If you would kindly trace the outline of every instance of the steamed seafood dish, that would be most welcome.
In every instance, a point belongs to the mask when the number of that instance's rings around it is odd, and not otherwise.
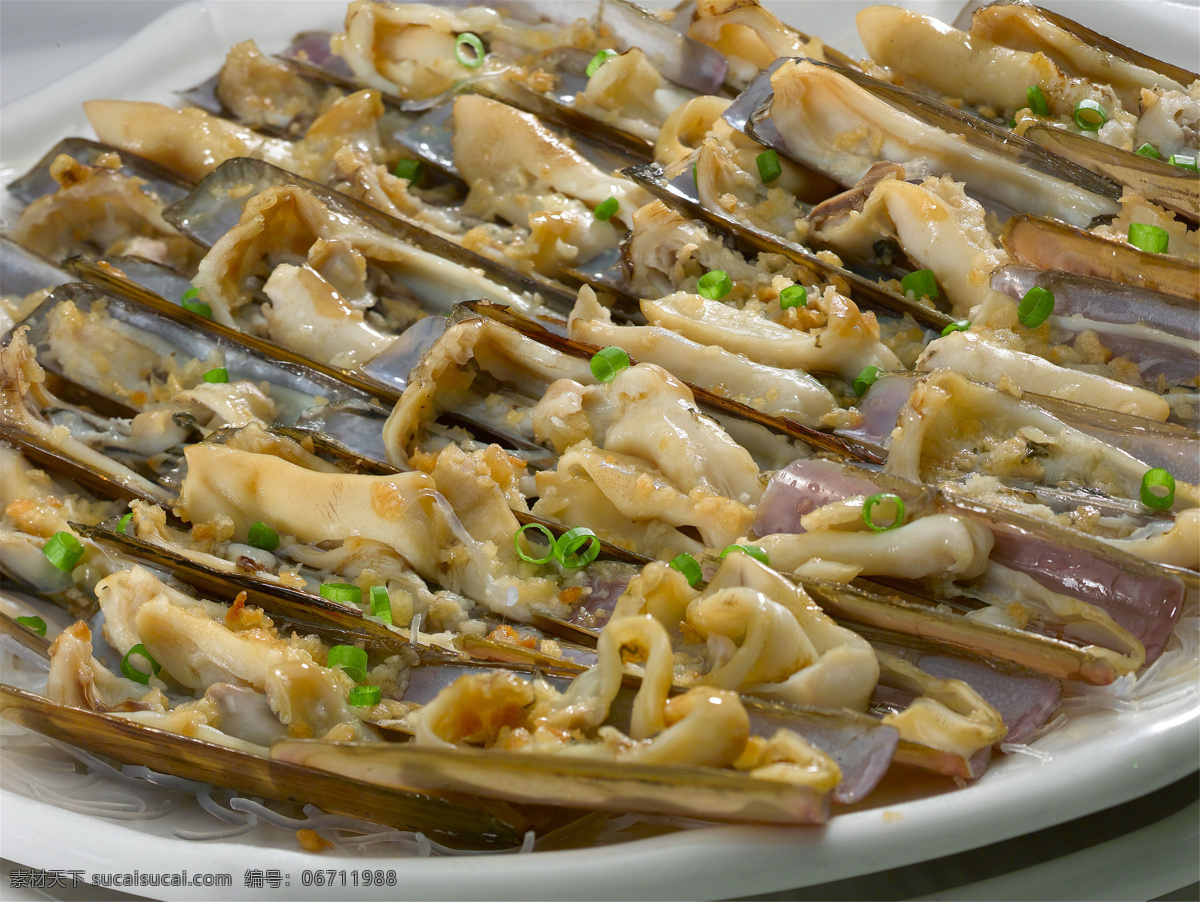
[[[397,4],[353,0],[338,31],[304,31],[286,49],[242,43],[175,107],[114,97],[84,103],[93,134],[65,139],[10,185],[4,225],[0,435],[5,644],[25,662],[6,671],[0,714],[58,743],[265,800],[285,823],[297,804],[470,848],[565,844],[613,818],[817,825],[921,779],[966,788],[1004,756],[1030,753],[1077,718],[1195,684],[1200,524],[1200,175],[1200,78],[1025,3],[997,2],[952,25],[896,7],[867,7],[856,19],[868,57],[856,59],[755,1],[700,0],[658,15],[629,4]]]

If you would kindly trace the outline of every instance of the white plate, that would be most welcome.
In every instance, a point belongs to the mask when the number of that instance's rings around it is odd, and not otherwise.
[[[836,816],[822,829],[716,827],[678,832],[607,847],[523,855],[421,859],[396,856],[384,846],[369,846],[363,855],[345,848],[317,855],[301,852],[289,832],[272,828],[232,840],[198,843],[177,838],[176,829],[215,830],[220,824],[188,804],[157,820],[125,821],[78,814],[38,799],[13,766],[5,767],[0,803],[4,857],[34,868],[106,873],[206,872],[231,874],[232,888],[175,887],[122,889],[168,899],[266,898],[719,898],[813,885],[947,855],[1057,824],[1143,795],[1195,771],[1200,764],[1200,685],[1192,673],[1129,708],[1076,717],[1035,744],[1043,759],[1019,754],[999,758],[978,783],[961,789],[940,782],[940,793],[918,798],[874,798],[869,805]],[[25,169],[62,136],[92,134],[79,103],[98,97],[174,101],[170,91],[190,87],[215,71],[229,45],[253,36],[268,53],[282,47],[295,30],[338,27],[345,4],[323,0],[287,3],[189,3],[173,9],[114,52],[30,96],[3,108],[0,161],[8,177]],[[1196,4],[1142,0],[1085,4],[1068,2],[1052,4],[1096,28],[1183,65],[1196,67]],[[776,2],[771,5],[785,18],[853,54],[861,53],[853,32],[853,15],[865,2]],[[303,886],[303,873],[316,868],[352,871],[380,866],[397,870],[398,886],[377,889]],[[79,776],[33,765],[40,784],[69,794],[78,791]],[[246,888],[243,877],[249,869],[278,869],[284,882],[277,888]],[[950,20],[958,11],[957,0],[907,4]],[[1187,624],[1194,659],[1196,618]],[[44,4],[49,16],[58,4]]]

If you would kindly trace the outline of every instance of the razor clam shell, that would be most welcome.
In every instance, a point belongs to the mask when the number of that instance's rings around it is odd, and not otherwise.
[[[400,394],[392,386],[365,376],[309,358],[281,345],[221,324],[187,310],[85,258],[80,257],[69,260],[69,269],[105,294],[122,299],[149,309],[159,316],[206,335],[210,339],[241,350],[245,353],[263,361],[274,361],[278,367],[295,372],[319,385],[327,386],[334,397],[343,398],[356,395],[360,398],[377,399],[387,404],[394,404]]]
[[[299,186],[336,212],[364,221],[367,225],[462,266],[480,270],[489,278],[517,292],[539,296],[568,312],[576,302],[574,293],[541,278],[521,273],[407,221],[396,218],[346,195],[262,161],[248,158],[235,158],[224,163],[203,179],[190,195],[164,210],[164,218],[186,235],[209,247],[240,219],[245,202],[268,188],[286,184]],[[451,302],[466,298],[446,298],[444,305],[447,313]]]
[[[424,661],[441,663],[453,659],[453,655],[431,647],[414,645],[382,623],[366,618],[358,608],[331,602],[318,596],[245,574],[224,573],[193,560],[175,550],[125,535],[117,531],[113,523],[94,526],[71,523],[72,529],[85,537],[106,543],[130,557],[145,561],[158,568],[167,570],[208,597],[232,602],[244,591],[247,603],[309,629],[362,643],[368,651],[383,656],[417,652]]]
[[[1004,0],[988,3],[974,0],[964,6],[953,23],[955,28],[969,30],[975,11],[982,7],[1006,5],[1021,6],[1035,12],[1052,24],[1075,36],[1080,42],[1126,60],[1141,67],[1155,71],[1185,85],[1200,78],[1196,73],[1138,51],[1091,29],[1057,12],[1025,2],[1015,2]]]
[[[1200,303],[1200,264],[1160,254],[1149,253],[1125,244],[1104,239],[1085,231],[1058,221],[1029,214],[1022,214],[1009,219],[1002,232],[1001,242],[1013,261],[1048,270],[1062,270],[1165,293]]]
[[[0,683],[0,716],[31,730],[125,763],[143,765],[168,774],[232,789],[247,795],[300,804],[312,803],[326,811],[408,830],[418,830],[448,845],[469,848],[505,847],[520,844],[519,830],[499,818],[459,801],[436,798],[400,787],[368,783],[281,761],[265,758],[111,716],[53,704],[41,696]]]
[[[0,291],[7,295],[25,296],[37,291],[58,285],[71,280],[71,276],[65,272],[52,261],[33,252],[4,235],[0,235]]]
[[[1024,132],[1026,138],[1060,156],[1130,188],[1157,204],[1171,209],[1195,223],[1200,220],[1200,179],[1194,174],[1168,163],[1108,145],[1094,138],[1057,128],[1035,125]]]
[[[1108,613],[1114,621],[1144,644],[1147,664],[1153,663],[1162,652],[1180,616],[1188,595],[1186,571],[1147,562],[1091,537],[972,499],[958,493],[946,495],[956,511],[983,522],[996,538],[990,558],[1006,567],[1023,572],[1053,591],[1087,601]]]
[[[45,662],[49,660],[50,640],[19,623],[6,613],[0,612],[0,634],[6,642],[11,642],[23,649],[22,658],[38,660]]]
[[[1057,680],[998,659],[982,657],[961,652],[950,654],[939,644],[916,637],[898,636],[868,627],[861,627],[859,631],[873,646],[908,661],[933,676],[959,680],[966,683],[1000,713],[1008,731],[1001,741],[1007,743],[1024,743],[1053,715],[1061,699],[1062,689]]]
[[[59,185],[49,174],[50,167],[59,154],[67,154],[80,162],[90,166],[100,157],[106,154],[117,154],[122,162],[119,172],[146,180],[148,189],[156,193],[165,204],[173,203],[185,196],[191,188],[190,183],[164,167],[140,156],[96,141],[77,137],[61,140],[23,175],[15,179],[6,186],[9,192],[22,203],[26,204],[58,190]]]
[[[307,370],[282,362],[258,347],[231,340],[228,336],[193,328],[194,315],[160,298],[154,305],[113,293],[109,294],[92,285],[73,283],[57,288],[26,322],[30,326],[29,341],[42,349],[40,364],[49,371],[58,372],[57,361],[46,354],[47,317],[51,309],[59,303],[70,302],[86,313],[96,303],[104,303],[106,311],[116,320],[165,341],[187,356],[205,361],[216,349],[223,354],[226,367],[234,377],[271,384],[271,396],[278,406],[281,423],[294,423],[304,411],[316,405],[318,397],[336,400],[365,397],[345,384],[314,370]],[[76,268],[83,274],[94,274],[83,261],[76,261]],[[122,397],[109,400],[125,403]]]
[[[1037,144],[1010,131],[921,94],[879,80],[860,72],[808,59],[814,65],[831,69],[874,96],[929,126],[960,138],[980,153],[1005,159],[1010,164],[1034,170],[1042,174],[1074,185],[1093,194],[1115,200],[1121,196],[1120,186],[1102,176],[1046,150]],[[749,136],[793,158],[789,148],[772,123],[769,109],[774,93],[770,85],[770,73],[762,73],[755,81],[765,80],[766,85],[751,86],[752,96],[761,98],[757,108],[748,116],[743,129]],[[994,207],[987,194],[987,186],[968,184],[965,189],[969,195]],[[740,105],[732,117],[727,110],[726,119],[733,126],[745,113],[745,108]],[[828,172],[823,172],[829,177],[844,184],[846,188],[854,187]],[[797,160],[805,165],[814,165],[808,161]]]
[[[775,417],[706,389],[684,382],[693,395],[698,405],[721,414],[764,427],[771,431],[803,442],[814,448],[869,463],[883,463],[873,450],[852,441],[802,425],[786,417]],[[601,349],[596,346],[554,334],[538,324],[505,306],[482,301],[459,305],[462,310],[470,314],[495,320],[554,350],[588,360]]]
[[[913,301],[873,281],[842,267],[830,264],[821,259],[812,251],[701,205],[696,197],[695,184],[689,172],[673,180],[667,181],[659,164],[643,164],[626,169],[623,173],[662,200],[690,217],[702,220],[732,235],[753,253],[762,252],[779,254],[807,269],[820,280],[839,279],[849,284],[853,300],[868,308],[894,315],[910,314],[918,323],[939,332],[954,321],[947,314]]]
[[[1152,328],[1194,341],[1200,341],[1200,320],[1195,307],[1175,295],[1104,279],[1064,271],[1010,263],[993,271],[990,287],[1019,301],[1034,286],[1050,289],[1055,294],[1055,316],[1080,314],[1089,319],[1125,325],[1144,324]]]
[[[1110,663],[1064,641],[974,621],[905,600],[897,595],[883,595],[860,588],[798,576],[795,580],[822,608],[839,622],[855,628],[860,624],[903,635],[930,639],[983,656],[1014,662],[1036,672],[1060,679],[1073,679],[1096,685],[1108,685],[1118,676]]]
[[[165,499],[142,491],[134,485],[96,471],[68,457],[25,431],[0,422],[0,442],[5,442],[19,449],[31,463],[52,473],[67,477],[100,497],[119,500],[138,499],[161,505]],[[173,493],[163,489],[167,499],[173,498]]]
[[[830,796],[805,786],[754,778],[713,768],[644,765],[546,755],[522,754],[464,748],[425,748],[407,744],[324,743],[309,741],[285,741],[272,748],[272,759],[351,777],[372,785],[438,793],[451,792],[511,802],[624,812],[641,812],[725,821],[787,825],[822,824],[827,820]]]

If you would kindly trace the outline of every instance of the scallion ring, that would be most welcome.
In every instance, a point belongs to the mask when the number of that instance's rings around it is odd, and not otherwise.
[[[1175,480],[1171,473],[1161,468],[1155,468],[1147,471],[1143,477],[1140,489],[1140,498],[1144,506],[1157,510],[1168,510],[1173,506],[1175,493]]]
[[[964,332],[969,330],[971,323],[969,320],[959,320],[951,323],[942,329],[941,335],[945,337],[955,332]]]
[[[732,283],[726,271],[720,270],[714,270],[706,273],[697,281],[697,293],[710,300],[718,300],[726,296],[732,289]]]
[[[229,383],[229,378],[227,368],[223,367],[218,367],[210,370],[203,374],[203,380],[206,383],[219,384]]]
[[[19,616],[15,618],[17,623],[42,637],[46,637],[47,626],[44,620],[37,616]]]
[[[1128,242],[1132,246],[1149,253],[1166,253],[1169,245],[1169,234],[1163,229],[1152,224],[1136,223],[1130,223],[1128,230]]]
[[[371,615],[376,617],[388,624],[393,624],[393,618],[390,601],[390,596],[386,587],[381,585],[374,585],[370,589],[369,597],[370,601]]]
[[[351,645],[338,645],[330,648],[328,653],[326,666],[331,669],[339,667],[356,682],[361,682],[367,677],[368,657],[365,650]]]
[[[119,519],[116,530],[119,534],[128,534],[128,528],[132,520],[132,512],[128,512]]]
[[[912,294],[914,298],[918,300],[924,297],[938,298],[940,294],[935,277],[932,271],[928,269],[923,269],[906,274],[901,280],[902,291],[905,295]]]
[[[199,292],[197,288],[191,287],[183,293],[180,300],[180,304],[184,309],[209,319],[213,319],[212,309],[210,305],[206,303],[198,301]]]
[[[484,45],[478,36],[470,32],[464,32],[457,36],[455,44],[455,57],[460,64],[469,68],[479,68],[483,64],[485,56]],[[469,47],[471,55],[465,53]]]
[[[515,532],[513,543],[518,555],[523,560],[538,565],[549,563],[554,557],[555,538],[551,530],[542,524],[531,523],[523,526]],[[544,556],[540,558],[533,557],[525,552],[521,544],[521,536],[528,529],[533,529],[543,534],[549,544],[549,548]]]
[[[767,553],[761,548],[757,546],[735,543],[727,546],[720,554],[721,559],[725,558],[730,554],[734,552],[744,553],[766,565],[770,565]]]
[[[1197,157],[1194,155],[1176,154],[1172,154],[1169,159],[1170,165],[1189,170],[1194,172],[1198,170]]]
[[[578,569],[594,561],[600,552],[600,541],[593,531],[585,527],[575,527],[565,532],[554,545],[553,553],[555,558],[561,565],[570,569]]]
[[[280,536],[276,531],[261,521],[257,521],[249,527],[247,542],[253,546],[268,551],[273,551],[280,546]]]
[[[1162,156],[1154,146],[1148,143],[1143,143],[1135,152],[1139,155],[1156,160],[1161,160]]]
[[[1018,318],[1021,323],[1028,328],[1035,328],[1044,323],[1053,312],[1055,305],[1055,298],[1053,292],[1039,286],[1033,286],[1023,297],[1018,306]]]
[[[794,284],[783,289],[779,295],[779,301],[781,309],[785,310],[797,307],[807,307],[807,292],[804,286]]]
[[[321,597],[339,604],[360,604],[362,597],[361,589],[357,586],[351,584],[339,582],[331,582],[321,584],[319,591]]]
[[[769,149],[757,155],[756,162],[762,183],[767,184],[779,178],[782,174],[782,169],[777,152],[773,149]]]
[[[608,221],[619,211],[619,203],[615,197],[610,196],[594,208],[594,215],[596,219],[603,221]]]
[[[611,346],[598,351],[591,359],[590,366],[593,376],[602,383],[610,383],[620,373],[630,367],[631,362],[627,353],[619,347]]]
[[[853,382],[853,389],[857,397],[862,397],[867,391],[878,379],[881,372],[879,366],[869,365],[863,369]]]
[[[405,179],[411,183],[415,183],[420,179],[423,169],[423,165],[422,161],[413,159],[401,159],[396,165],[393,171],[394,175],[399,178]]]
[[[670,562],[670,567],[680,572],[687,580],[689,584],[694,587],[702,580],[702,572],[700,566],[693,556],[687,553],[681,553]]]
[[[357,685],[351,689],[349,697],[350,704],[357,707],[371,707],[380,703],[381,699],[381,691],[380,687],[372,685]]]
[[[1036,114],[1041,116],[1045,116],[1049,114],[1049,106],[1041,87],[1037,85],[1027,87],[1027,97],[1031,111]]]
[[[905,506],[903,500],[897,495],[889,493],[881,493],[872,495],[865,499],[862,512],[862,519],[869,528],[875,531],[886,531],[902,526],[905,518]],[[877,525],[872,516],[873,509],[879,504],[890,502],[894,507],[895,513],[892,521],[886,525]]]
[[[58,531],[43,545],[43,554],[54,566],[65,572],[70,573],[83,555],[84,548],[74,535],[65,531]]]
[[[144,645],[140,643],[133,646],[120,661],[120,671],[127,678],[142,684],[148,684],[151,676],[159,674],[161,667],[150,654]],[[134,656],[139,656],[150,662],[151,672],[147,673],[135,668],[130,659]]]
[[[619,54],[615,50],[609,49],[604,49],[597,52],[592,58],[587,65],[585,71],[586,76],[590,78],[608,61]]]
[[[1083,99],[1076,104],[1073,117],[1076,124],[1080,129],[1087,131],[1095,131],[1105,124],[1108,118],[1107,113],[1103,106],[1091,99]]]

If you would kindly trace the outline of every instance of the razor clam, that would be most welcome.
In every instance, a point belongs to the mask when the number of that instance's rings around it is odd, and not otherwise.
[[[399,828],[420,830],[448,844],[475,847],[511,846],[519,841],[519,831],[493,814],[466,805],[464,799],[449,800],[429,796],[403,788],[381,786],[278,761],[113,716],[55,704],[24,690],[3,684],[0,688],[0,716],[31,730],[73,744],[79,744],[124,763],[149,766],[161,772],[237,790],[248,795],[288,802],[313,802],[325,810]]]
[[[1120,148],[1112,147],[1095,140],[1059,129],[1035,125],[1024,130],[1024,137],[1076,164],[1086,167],[1141,194],[1148,199],[1180,214],[1195,223],[1200,219],[1200,181],[1195,174],[1166,162]]]
[[[1055,298],[1055,310],[1051,322],[1057,328],[1081,331],[1085,328],[1097,331],[1115,353],[1139,360],[1142,373],[1154,379],[1160,372],[1172,384],[1183,384],[1196,377],[1198,365],[1195,343],[1200,340],[1200,325],[1194,308],[1174,295],[1078,274],[1010,263],[993,271],[991,287],[1019,301],[1034,286],[1051,290]]]
[[[182,99],[210,113],[234,119],[240,123],[276,136],[289,137],[301,135],[319,114],[323,104],[328,102],[329,88],[300,74],[295,67],[262,54],[254,40],[247,40],[231,47],[220,70],[204,82],[178,94]]]
[[[844,67],[857,68],[855,61],[822,41],[783,23],[757,0],[697,0],[687,31],[688,35],[720,51],[730,63],[726,83],[737,90],[744,88],[761,71],[780,57],[805,57],[832,62]]]
[[[1169,294],[1200,303],[1200,263],[1144,251],[1129,245],[1107,240],[1069,224],[1037,216],[1024,214],[1008,219],[1000,240],[1013,261],[1046,269],[1058,269]]]
[[[955,25],[961,27],[967,24],[966,17],[970,12],[970,33],[1001,44],[1030,52],[1042,52],[1056,61],[1065,71],[1109,84],[1122,91],[1128,91],[1132,106],[1136,106],[1138,92],[1143,87],[1168,84],[1177,87],[1189,85],[1200,77],[1195,73],[1142,53],[1096,32],[1061,14],[1023,2],[995,2],[979,8],[965,7]]]
[[[732,235],[752,252],[778,254],[810,272],[816,280],[847,285],[857,301],[873,309],[895,314],[910,314],[917,323],[939,331],[952,323],[951,317],[939,311],[913,301],[871,280],[835,264],[802,246],[732,217],[723,211],[710,208],[700,202],[695,181],[689,168],[672,179],[656,163],[626,169],[628,176],[651,191],[658,198],[689,216],[703,220]]]
[[[97,166],[103,161],[112,161],[112,154],[118,154],[120,167],[117,171],[128,178],[144,179],[153,194],[165,204],[173,203],[185,196],[190,189],[190,183],[168,168],[128,150],[88,139],[75,137],[61,140],[24,174],[8,183],[6,188],[17,200],[27,205],[60,189],[60,183],[50,174],[55,159],[64,154],[86,166]]]
[[[144,189],[145,181],[117,170],[120,160],[114,151],[97,155],[96,165],[89,166],[64,153],[56,156],[47,169],[58,189],[34,199],[23,209],[7,236],[42,256],[56,261],[80,253],[139,256],[184,272],[192,272],[203,251],[162,218],[164,202],[156,193]]]
[[[968,193],[995,209],[1048,214],[1083,227],[1094,217],[1117,212],[1118,186],[1042,149],[1037,145],[945,105],[850,70],[808,60],[786,60],[747,88],[747,104],[725,114],[735,128],[745,115],[747,134],[849,187],[860,180],[874,163],[887,159],[935,175],[949,175],[966,185]],[[858,143],[849,147],[838,136],[860,129]],[[755,109],[747,114],[746,106],[764,96]]]
[[[40,303],[45,293],[57,285],[70,280],[70,276],[52,262],[14,242],[6,236],[0,235],[0,335],[6,335],[26,318]]]

